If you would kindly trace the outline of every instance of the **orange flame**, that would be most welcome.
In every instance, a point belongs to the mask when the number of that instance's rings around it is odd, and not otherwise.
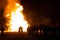
[[[26,20],[24,20],[24,17],[22,13],[23,7],[18,3],[16,3],[14,7],[10,13],[4,14],[7,16],[4,16],[10,20],[6,20],[9,22],[5,24],[10,27],[8,27],[8,32],[18,32],[19,27],[21,26],[23,28],[23,32],[27,32],[27,30],[28,24]]]

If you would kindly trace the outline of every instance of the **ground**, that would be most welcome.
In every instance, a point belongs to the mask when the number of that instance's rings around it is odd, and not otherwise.
[[[32,38],[28,36],[26,32],[22,33],[24,34],[20,34],[17,32],[5,32],[4,37],[1,36],[1,32],[0,35],[0,40],[34,40]]]
[[[36,36],[31,36],[27,34],[29,33],[25,32],[22,34],[17,33],[19,32],[5,32],[4,35],[4,37],[1,36],[1,32],[0,35],[0,40],[59,40],[60,38],[56,37],[58,38],[54,37],[52,39],[52,35],[51,37],[49,36],[50,37],[43,36],[39,36],[41,35],[34,37]]]

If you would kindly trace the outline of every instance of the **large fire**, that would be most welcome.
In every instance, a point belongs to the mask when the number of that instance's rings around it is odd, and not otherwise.
[[[10,27],[8,27],[8,32],[18,32],[19,27],[21,26],[23,28],[23,32],[27,32],[27,30],[28,24],[26,20],[24,20],[24,15],[22,13],[23,9],[22,5],[18,4],[20,3],[15,3],[15,5],[10,12],[5,14],[5,16],[7,20],[7,21],[6,25]]]

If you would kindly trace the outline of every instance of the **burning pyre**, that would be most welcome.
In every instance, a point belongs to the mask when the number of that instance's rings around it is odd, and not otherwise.
[[[15,1],[17,0],[8,0],[9,3],[8,4],[5,8],[4,17],[5,15],[6,21],[6,26],[8,26],[8,28],[7,32],[18,32],[19,27],[21,26],[23,28],[23,32],[27,32],[28,23],[27,22],[24,18],[24,16],[22,12],[23,12],[23,6],[16,2]]]

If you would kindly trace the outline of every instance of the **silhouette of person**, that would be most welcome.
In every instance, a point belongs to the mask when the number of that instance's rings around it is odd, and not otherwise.
[[[1,27],[1,35],[4,36],[4,27]]]
[[[28,36],[30,32],[30,27],[27,28]]]
[[[4,15],[3,17],[4,9],[1,9],[0,12],[0,21],[1,31],[1,35],[4,36],[4,28],[5,20],[6,22]]]
[[[47,30],[48,32],[47,27],[44,23],[43,27],[44,35],[47,35]]]
[[[29,35],[31,36],[33,34],[33,30],[34,30],[32,26],[27,28],[28,34]]]
[[[19,30],[19,35],[20,33],[23,34],[23,29],[20,25]]]

